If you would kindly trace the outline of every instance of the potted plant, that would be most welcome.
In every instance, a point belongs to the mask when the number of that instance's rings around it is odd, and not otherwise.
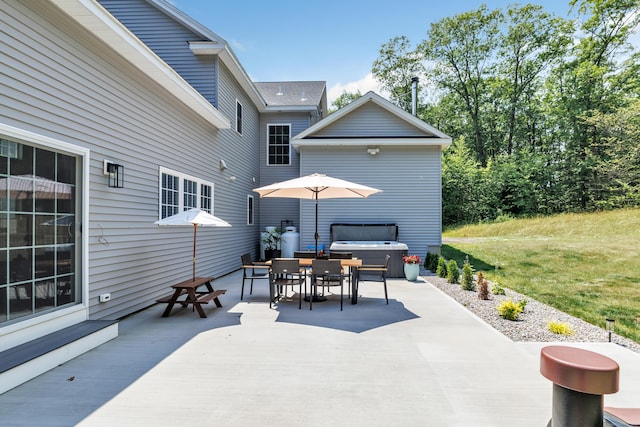
[[[265,253],[265,260],[269,260],[271,259],[281,257],[280,244],[282,234],[282,230],[275,228],[269,228],[268,231],[263,234],[262,241],[265,245],[264,251]]]
[[[406,255],[401,258],[404,264],[404,273],[407,280],[412,281],[416,281],[419,274],[420,269],[421,259],[418,255]]]

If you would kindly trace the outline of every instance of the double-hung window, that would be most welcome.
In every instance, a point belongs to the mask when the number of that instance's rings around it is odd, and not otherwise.
[[[159,218],[162,219],[167,217],[192,208],[199,208],[209,213],[213,213],[213,183],[179,172],[160,167],[160,207]]]
[[[268,139],[267,144],[268,156],[268,165],[290,165],[290,125],[286,124],[268,124]]]

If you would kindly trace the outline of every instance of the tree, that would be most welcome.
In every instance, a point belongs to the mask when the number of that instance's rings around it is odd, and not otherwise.
[[[592,117],[585,119],[588,125],[594,126],[597,132],[602,135],[599,150],[603,155],[596,160],[594,167],[596,174],[602,178],[599,182],[603,186],[599,190],[602,194],[596,207],[605,208],[616,208],[640,205],[640,143],[640,100],[635,100],[631,106],[606,114],[597,111]]]
[[[493,61],[498,45],[499,26],[502,14],[497,10],[489,11],[485,4],[476,10],[445,18],[431,25],[427,33],[428,38],[420,44],[419,49],[424,58],[435,63],[429,74],[438,86],[445,91],[454,93],[461,99],[464,110],[469,119],[471,128],[470,140],[473,141],[474,151],[478,160],[482,165],[486,164],[485,142],[482,129],[482,104],[486,101],[487,87],[487,79],[492,73]]]
[[[333,109],[330,110],[329,114],[330,114],[344,107],[354,101],[358,99],[362,96],[359,90],[356,90],[356,92],[350,92],[343,90],[342,94],[332,102]]]
[[[406,35],[394,38],[383,44],[379,51],[380,57],[374,61],[372,68],[372,74],[390,94],[391,101],[395,103],[406,111],[411,111],[411,92],[412,78],[424,75],[424,69],[421,56],[415,51],[410,49],[410,43]]]
[[[628,104],[628,94],[638,90],[637,64],[632,61],[620,62],[620,56],[629,53],[628,37],[631,31],[637,27],[640,20],[640,9],[637,0],[571,0],[570,4],[583,18],[581,29],[584,35],[574,47],[568,61],[555,70],[551,80],[549,99],[558,106],[554,113],[558,115],[560,128],[558,134],[563,142],[560,172],[571,206],[580,210],[593,209],[597,203],[597,190],[601,178],[596,167],[602,154],[600,149],[602,135],[588,119],[598,112],[609,113]]]
[[[549,66],[566,53],[567,47],[572,40],[573,29],[570,21],[554,17],[543,10],[541,6],[529,4],[523,6],[509,6],[506,14],[507,28],[500,38],[498,73],[505,82],[502,94],[505,98],[506,111],[504,121],[507,130],[505,154],[510,155],[514,152],[514,139],[520,136],[520,145],[524,146],[528,142],[535,141],[537,137],[526,121],[532,106],[531,101],[535,93],[540,87],[539,79]]]

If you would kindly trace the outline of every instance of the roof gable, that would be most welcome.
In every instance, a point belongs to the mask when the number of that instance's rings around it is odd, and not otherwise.
[[[437,129],[405,111],[373,92],[368,92],[360,98],[322,120],[294,137],[294,145],[305,145],[301,140],[336,139],[416,139],[415,143],[432,145],[434,144],[446,146],[451,144],[451,138]]]

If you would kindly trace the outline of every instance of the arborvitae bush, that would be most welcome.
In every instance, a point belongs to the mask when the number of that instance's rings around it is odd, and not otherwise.
[[[478,296],[479,299],[484,300],[488,300],[489,298],[489,284],[485,277],[484,277],[482,272],[479,272],[477,276]]]
[[[451,259],[447,265],[447,278],[448,282],[453,284],[458,283],[460,275],[460,274],[456,260]]]
[[[461,285],[464,290],[474,291],[473,269],[471,265],[468,261],[468,256],[463,264],[462,273]]]
[[[443,278],[447,277],[447,263],[445,258],[443,257],[439,257],[438,260],[437,268],[436,269],[436,273],[439,277]]]
[[[431,271],[435,273],[436,272],[438,263],[439,255],[434,253],[427,253],[425,258],[424,267]]]

